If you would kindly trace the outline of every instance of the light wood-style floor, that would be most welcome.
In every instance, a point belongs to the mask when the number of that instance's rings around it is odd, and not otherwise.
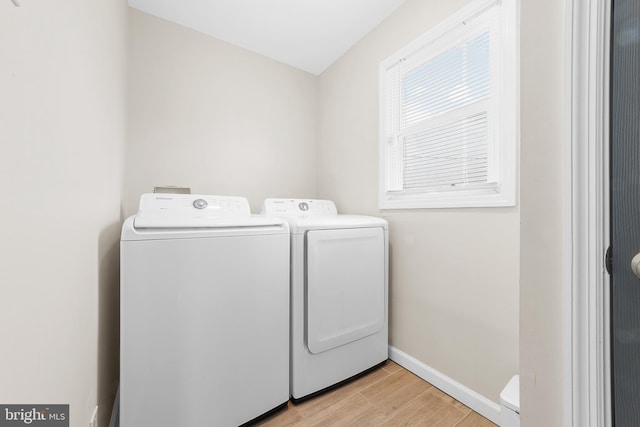
[[[257,424],[266,427],[303,426],[337,426],[352,427],[385,426],[392,427],[403,426],[456,427],[495,427],[496,425],[392,361],[387,361],[385,365],[349,383],[298,404],[288,403],[288,407]]]

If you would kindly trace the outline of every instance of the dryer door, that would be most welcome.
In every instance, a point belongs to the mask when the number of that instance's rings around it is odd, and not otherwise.
[[[365,337],[382,330],[385,320],[385,243],[383,228],[354,228],[356,229],[312,230],[307,232],[306,241],[307,262],[306,269],[306,338],[309,351],[317,354]]]

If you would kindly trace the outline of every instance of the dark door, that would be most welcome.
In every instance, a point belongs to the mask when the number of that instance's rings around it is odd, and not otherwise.
[[[620,427],[640,427],[640,279],[632,270],[631,266],[633,257],[640,252],[640,0],[613,0],[613,18],[611,48],[611,189],[611,239],[612,245],[611,284],[612,288],[611,300],[612,400],[614,425]]]

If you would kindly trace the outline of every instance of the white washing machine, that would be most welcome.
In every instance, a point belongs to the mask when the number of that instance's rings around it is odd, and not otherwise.
[[[124,221],[121,238],[121,349],[120,372],[120,427],[165,427],[238,426],[286,403],[289,397],[289,230],[282,219],[251,216],[247,199],[234,197],[164,194],[143,194],[138,213]]]
[[[326,200],[266,199],[262,211],[263,215],[284,217],[289,223],[291,234],[291,345],[290,391],[293,400],[302,399],[339,383],[386,361],[388,357],[388,224],[383,218],[357,215],[339,215],[334,202]]]

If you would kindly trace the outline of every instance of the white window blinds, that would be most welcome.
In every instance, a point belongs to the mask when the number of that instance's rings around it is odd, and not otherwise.
[[[401,105],[397,107],[401,116],[401,127],[406,129],[425,120],[472,104],[488,98],[490,93],[489,58],[489,32],[487,31],[466,42],[461,44],[403,73],[401,85],[402,94]]]
[[[473,116],[467,117],[448,124],[409,135],[404,138],[403,151],[403,189],[410,189],[447,186],[448,187],[471,183],[486,183],[488,175],[487,150],[487,112],[482,112]]]
[[[490,93],[489,40],[491,34],[487,31],[463,43],[406,72],[402,77],[400,105],[393,108],[400,117],[399,133],[402,138],[403,170],[403,189],[450,187],[471,183],[486,183],[488,178],[488,123],[487,110]],[[450,114],[443,124],[433,126],[436,118]]]

